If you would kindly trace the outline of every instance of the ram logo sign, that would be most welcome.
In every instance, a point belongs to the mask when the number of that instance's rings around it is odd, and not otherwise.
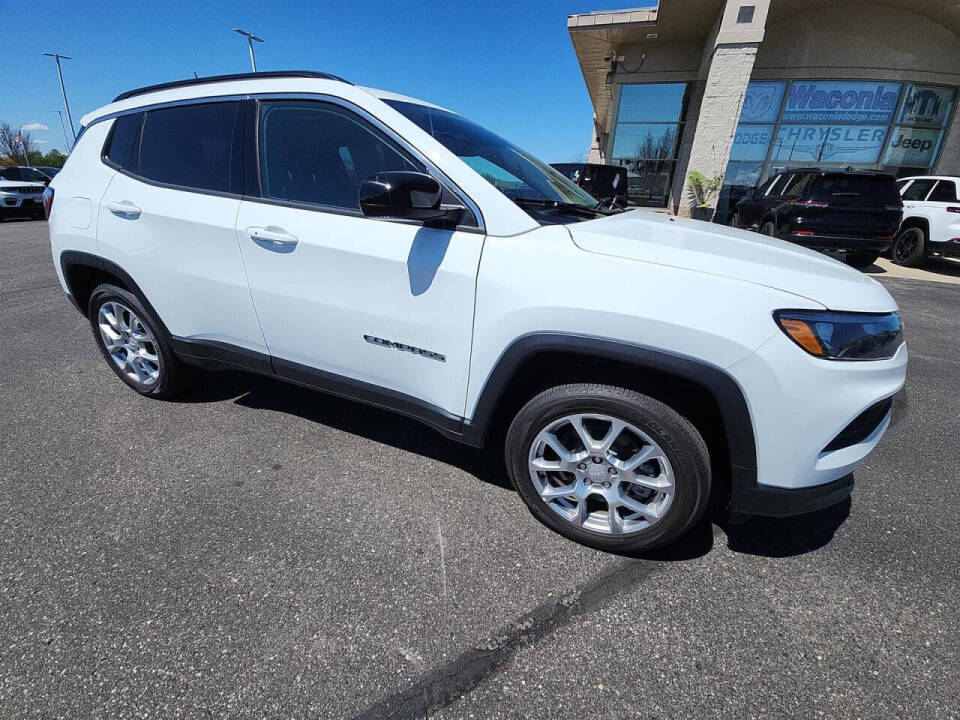
[[[870,82],[794,81],[791,85],[783,118],[787,122],[890,122],[897,106],[901,85],[897,83]]]
[[[942,126],[952,99],[953,89],[944,87],[917,85],[910,85],[905,95],[903,106],[899,118],[899,122],[907,124],[929,125]]]

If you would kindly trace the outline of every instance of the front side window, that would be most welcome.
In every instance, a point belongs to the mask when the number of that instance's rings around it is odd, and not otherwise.
[[[238,144],[235,140],[239,124],[239,102],[217,102],[178,106],[146,112],[142,128],[139,155],[139,175],[152,181],[187,188],[219,192],[241,193],[240,181]]]
[[[398,145],[355,114],[339,106],[323,102],[291,100],[260,103],[259,158],[262,196],[271,199],[359,211],[359,191],[362,181],[369,176],[383,171],[402,170],[423,172],[425,168]]]
[[[597,205],[597,200],[555,169],[479,125],[451,112],[416,103],[394,100],[384,101],[419,126],[451,151],[505,195],[529,211],[537,202],[577,206],[588,211]],[[534,209],[533,215],[539,220],[544,220]]]

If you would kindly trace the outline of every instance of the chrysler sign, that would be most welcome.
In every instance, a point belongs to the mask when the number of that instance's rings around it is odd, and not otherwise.
[[[791,85],[783,117],[785,122],[890,122],[898,102],[900,83],[816,81],[794,81]]]

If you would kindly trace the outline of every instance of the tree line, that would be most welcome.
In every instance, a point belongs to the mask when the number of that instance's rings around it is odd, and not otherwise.
[[[44,154],[40,149],[39,144],[32,137],[29,131],[19,131],[8,123],[2,122],[0,126],[0,165],[24,165],[27,158],[31,166],[62,167],[67,156],[56,149],[52,149]],[[21,142],[17,142],[18,131],[20,135]]]

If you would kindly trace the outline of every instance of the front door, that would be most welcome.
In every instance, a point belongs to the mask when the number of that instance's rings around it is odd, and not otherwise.
[[[367,175],[386,170],[424,170],[424,165],[383,130],[342,105],[312,100],[278,100],[259,102],[258,158],[262,200],[244,200],[240,206],[236,227],[254,301],[276,373],[309,384],[315,384],[378,401],[379,388],[388,389],[388,405],[409,411],[411,404],[455,419],[463,415],[471,344],[476,278],[484,236],[480,232],[429,228],[414,223],[365,218],[359,211],[358,190]]]

